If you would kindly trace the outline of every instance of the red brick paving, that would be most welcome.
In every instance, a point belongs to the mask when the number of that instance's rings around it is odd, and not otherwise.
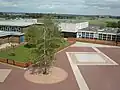
[[[68,60],[66,55],[65,52],[94,52],[94,50],[92,48],[88,47],[71,47],[57,54],[56,57],[57,57],[56,66],[60,67],[67,71],[69,75],[67,79],[64,81],[60,83],[48,85],[36,84],[30,82],[24,79],[26,78],[23,77],[24,71],[24,70],[19,69],[7,66],[0,64],[0,68],[11,68],[13,69],[9,76],[8,77],[5,81],[4,83],[0,83],[0,90],[79,90],[77,83],[74,76]],[[82,74],[87,83],[88,86],[90,90],[120,90],[120,66],[104,66],[100,65],[102,66],[77,66],[79,67]],[[120,49],[116,48],[97,48],[101,51],[107,55],[112,59],[118,63],[120,64],[120,59],[119,57],[120,53]]]
[[[120,67],[119,65],[117,66],[78,66],[84,78],[87,83],[89,88],[91,89],[89,90],[120,90]],[[120,64],[120,49],[116,48],[97,48],[101,51],[115,61],[119,64]]]
[[[68,71],[68,78],[65,80],[59,83],[49,85],[43,84],[35,84],[26,80],[25,81],[24,74],[25,71],[23,70],[12,67],[11,67],[4,65],[0,64],[0,68],[12,68],[12,71],[7,78],[4,83],[0,83],[0,90],[79,90],[79,88],[76,81],[72,70],[66,55],[65,52],[66,51],[95,51],[91,48],[75,48],[71,47],[73,48],[69,48],[64,51],[61,52],[56,55],[57,59],[56,64],[56,66],[63,68],[67,73]]]

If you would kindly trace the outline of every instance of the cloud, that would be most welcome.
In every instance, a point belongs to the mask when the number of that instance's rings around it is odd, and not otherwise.
[[[108,9],[108,7],[112,9],[120,8],[120,1],[116,0],[98,0],[100,1],[94,0],[85,0],[85,4],[92,7],[93,6],[97,6],[101,8],[103,7],[107,7]]]
[[[110,14],[114,15],[112,14],[118,14],[119,16],[120,12],[118,12],[120,9],[120,0],[0,0],[0,11],[14,11],[12,10],[19,12],[19,11],[22,12],[22,11],[25,12],[51,12],[62,13],[66,13],[83,14]]]
[[[1,1],[0,6],[7,7],[17,7],[17,4],[10,2],[2,2]]]

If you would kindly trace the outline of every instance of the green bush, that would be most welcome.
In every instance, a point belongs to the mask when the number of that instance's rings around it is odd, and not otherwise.
[[[15,56],[15,53],[13,52],[8,53],[9,56]]]
[[[35,46],[35,44],[25,44],[24,47],[29,48],[34,48]]]

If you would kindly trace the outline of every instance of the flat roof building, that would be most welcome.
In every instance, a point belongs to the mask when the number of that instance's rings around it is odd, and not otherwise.
[[[119,40],[120,42],[120,36],[117,34],[118,28],[102,28],[102,29],[90,26],[87,28],[79,30],[77,34],[77,38],[88,38],[93,39],[104,40],[111,41],[115,41],[117,37],[118,42]]]
[[[86,28],[90,25],[89,24],[88,22],[82,22],[80,23],[61,23],[59,24],[62,34],[63,32],[64,37],[67,37],[65,38],[70,37],[76,37],[78,30]]]
[[[102,40],[115,41],[117,37],[118,42],[119,40],[120,42],[120,36],[117,34],[118,28],[102,28],[99,26],[89,25],[89,23],[87,22],[82,22],[80,23],[62,23],[60,24],[61,30],[65,38],[71,37],[76,38],[84,38],[95,39]]]
[[[35,24],[43,24],[41,23],[37,23],[37,19],[18,19],[16,20],[4,20],[0,21],[0,30],[3,31],[10,31],[19,32],[23,32],[23,28],[25,28]]]

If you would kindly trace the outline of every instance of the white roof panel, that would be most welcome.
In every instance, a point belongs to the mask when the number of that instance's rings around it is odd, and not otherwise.
[[[37,19],[22,19],[18,20],[4,20],[0,21],[0,25],[14,26],[28,26],[34,24],[38,23],[37,22]]]
[[[21,22],[9,21],[0,21],[0,25],[13,26],[28,26],[33,24],[35,23],[27,22]]]
[[[61,27],[61,31],[64,32],[78,32],[78,30],[84,28],[88,27],[88,22],[82,22],[80,23],[60,23],[59,26]]]
[[[59,25],[61,28],[62,32],[77,32],[76,25],[77,24],[71,23],[62,23]]]

